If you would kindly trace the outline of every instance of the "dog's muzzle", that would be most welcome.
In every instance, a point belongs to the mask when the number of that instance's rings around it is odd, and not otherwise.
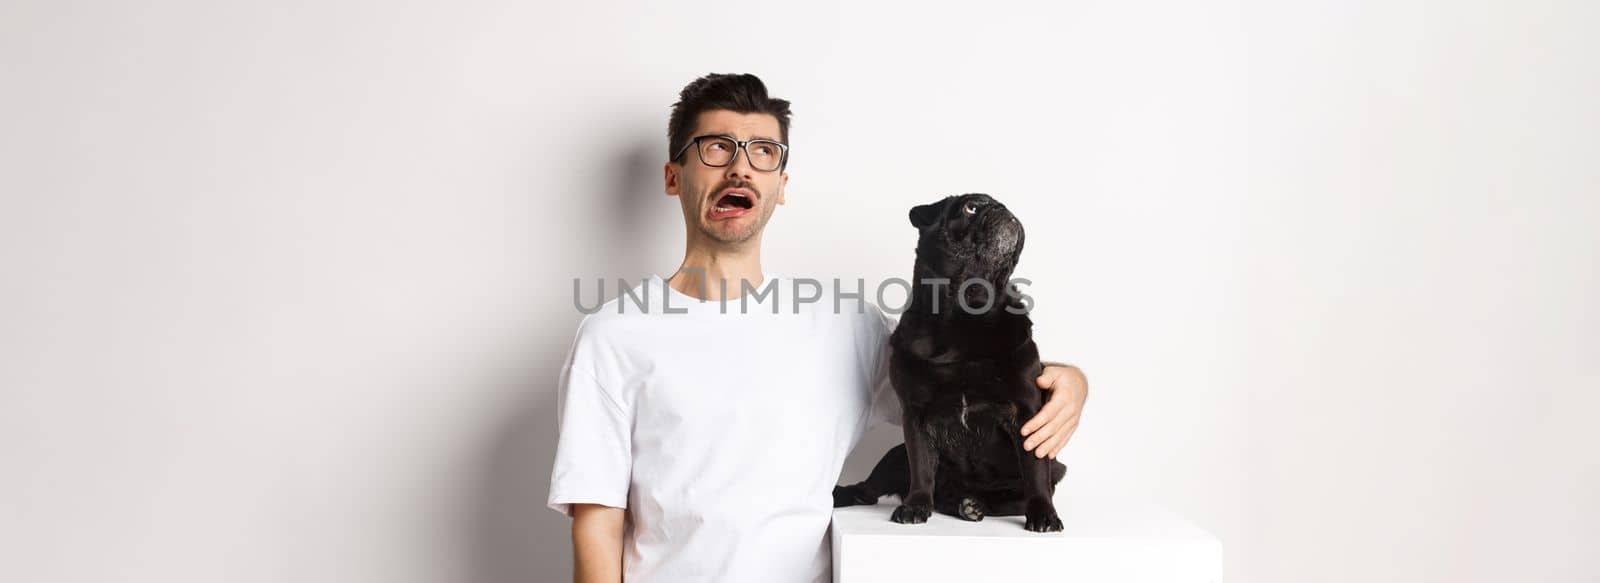
[[[985,247],[988,255],[997,257],[1010,255],[1017,251],[1024,238],[1024,231],[1020,222],[1012,213],[1002,208],[989,210],[981,220],[986,240]]]

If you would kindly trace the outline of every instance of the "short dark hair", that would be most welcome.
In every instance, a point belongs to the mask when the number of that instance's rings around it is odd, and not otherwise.
[[[668,147],[669,160],[681,150],[693,136],[689,135],[701,113],[708,111],[725,110],[743,114],[760,113],[769,114],[777,118],[780,134],[778,139],[787,145],[791,113],[789,101],[768,96],[765,84],[756,76],[751,74],[714,74],[698,78],[683,88],[676,103],[672,107],[668,131],[669,142]]]

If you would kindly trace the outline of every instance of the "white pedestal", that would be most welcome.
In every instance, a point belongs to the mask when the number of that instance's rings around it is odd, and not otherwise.
[[[1115,500],[1074,498],[1069,492],[1058,492],[1057,509],[1064,523],[1064,532],[1043,534],[1025,531],[1022,516],[990,517],[975,523],[936,513],[925,524],[904,526],[888,520],[899,500],[887,496],[876,505],[835,509],[831,531],[835,583],[881,583],[915,581],[920,583],[1057,582],[1181,582],[1216,583],[1222,580],[1222,546],[1215,537],[1169,512],[1150,504]]]

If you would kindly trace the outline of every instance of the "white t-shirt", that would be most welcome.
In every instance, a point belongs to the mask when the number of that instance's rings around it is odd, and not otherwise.
[[[828,537],[833,489],[845,459],[869,425],[885,420],[899,424],[900,405],[887,380],[888,340],[893,322],[869,302],[846,299],[835,314],[831,292],[821,302],[796,305],[792,280],[764,274],[765,299],[753,293],[726,303],[705,302],[670,289],[658,275],[583,318],[561,376],[557,401],[559,437],[547,505],[569,515],[571,503],[592,503],[628,509],[623,559],[625,580],[650,581],[812,582],[830,580],[832,556]],[[648,314],[631,299],[648,293]]]

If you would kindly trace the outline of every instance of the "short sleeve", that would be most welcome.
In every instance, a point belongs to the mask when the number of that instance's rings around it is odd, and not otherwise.
[[[873,375],[868,383],[873,393],[868,425],[869,430],[881,423],[888,423],[898,426],[902,425],[902,410],[900,401],[892,386],[889,375],[891,356],[890,338],[894,329],[898,322],[879,311],[879,316],[882,323],[881,336],[875,347],[877,352]]]
[[[558,383],[557,412],[558,443],[553,467],[547,506],[570,516],[573,503],[590,503],[626,509],[632,465],[631,450],[632,416],[611,391],[596,378],[593,346],[584,343],[582,325]]]

